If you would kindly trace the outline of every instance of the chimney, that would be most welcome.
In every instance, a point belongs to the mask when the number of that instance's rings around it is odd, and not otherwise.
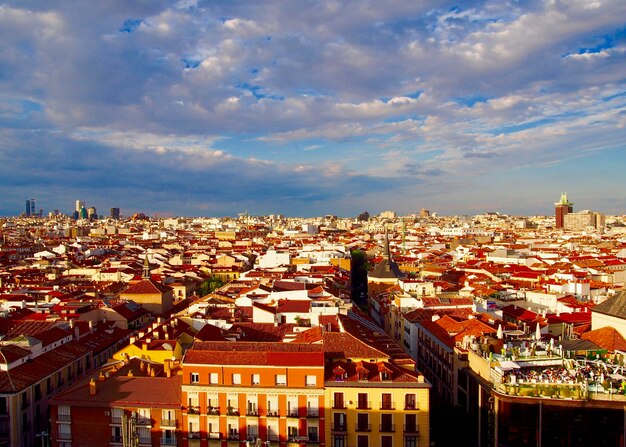
[[[169,359],[165,359],[164,364],[164,372],[166,376],[166,377],[170,378],[171,376],[171,363],[170,365],[171,360]]]
[[[101,371],[98,376],[98,381],[102,382],[103,381],[105,380],[105,377],[103,373]]]
[[[80,337],[80,331],[78,327],[75,327],[74,329],[74,333],[75,339],[79,339]]]
[[[134,344],[137,339],[136,336],[131,336],[129,342],[130,344]]]
[[[92,377],[89,383],[89,394],[90,396],[94,396],[96,394],[97,390],[96,380],[93,378]]]
[[[74,329],[75,323],[74,324],[74,319],[70,319],[69,322],[69,327],[70,329]]]
[[[160,325],[162,322],[162,317],[157,317],[157,323]]]
[[[145,371],[145,363],[142,361],[140,361],[140,371],[143,372]]]

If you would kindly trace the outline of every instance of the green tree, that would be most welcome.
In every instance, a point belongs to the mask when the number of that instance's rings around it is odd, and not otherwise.
[[[201,284],[198,290],[199,292],[199,296],[203,297],[204,296],[210,293],[212,293],[217,289],[218,289],[224,285],[224,283],[221,278],[215,276],[211,276],[211,277]]]

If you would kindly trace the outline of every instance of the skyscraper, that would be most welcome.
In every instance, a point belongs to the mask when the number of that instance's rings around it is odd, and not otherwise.
[[[80,200],[76,200],[75,205],[75,211],[79,213],[80,213],[81,209],[81,208],[85,207],[85,202]]]
[[[25,202],[25,216],[35,216],[37,215],[36,206],[36,200],[34,199],[26,199]]]
[[[110,217],[113,219],[119,220],[120,218],[120,208],[111,208],[110,211]]]
[[[555,203],[555,217],[556,223],[555,227],[558,229],[564,228],[564,216],[569,213],[573,213],[573,203],[568,201],[566,193],[562,193],[561,196],[560,201]]]

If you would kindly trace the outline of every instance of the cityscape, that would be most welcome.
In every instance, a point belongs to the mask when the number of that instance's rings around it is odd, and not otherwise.
[[[72,213],[40,212],[29,198],[20,216],[0,219],[0,444],[11,446],[247,446],[422,446],[624,445],[626,391],[626,216],[609,216],[590,210],[577,211],[567,192],[555,196],[554,215],[522,217],[490,212],[472,216],[439,216],[425,208],[406,216],[390,210],[374,215],[364,211],[353,217],[292,218],[279,215],[208,218],[125,216],[115,207],[104,217],[83,200],[76,200]]]
[[[626,447],[626,112],[626,3],[622,0],[477,0],[465,3],[442,0],[239,0],[77,1],[0,0],[0,447]]]

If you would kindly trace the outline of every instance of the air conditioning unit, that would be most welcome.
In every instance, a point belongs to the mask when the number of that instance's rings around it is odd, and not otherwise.
[[[110,411],[105,411],[104,414],[106,416],[110,416]]]

